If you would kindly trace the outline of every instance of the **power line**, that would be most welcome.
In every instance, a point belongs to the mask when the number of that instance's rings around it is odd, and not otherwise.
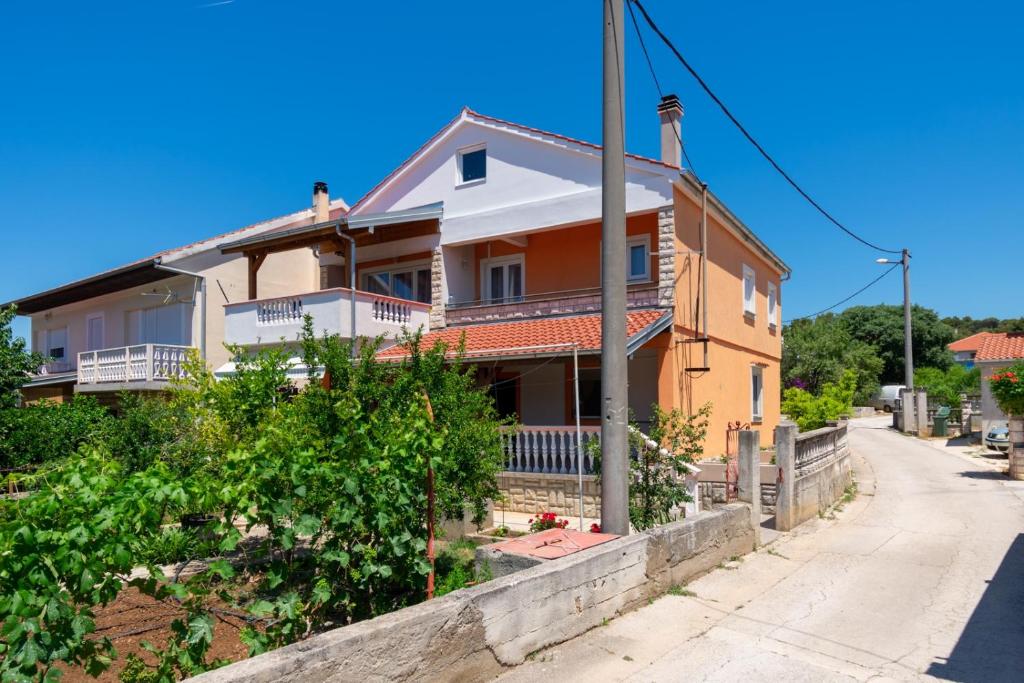
[[[629,10],[632,22],[643,53],[651,75],[657,90],[660,98],[664,101],[664,93],[658,78],[637,21],[631,2],[627,2],[626,5]],[[689,157],[679,131],[674,125],[672,128],[673,132],[680,146],[681,153],[686,161],[688,169],[699,183],[703,184],[695,169],[693,164]]]
[[[878,282],[891,272],[902,263],[896,263],[862,288],[840,301],[825,309],[809,315],[791,319],[783,322],[786,324],[801,320],[812,318],[830,311],[847,302],[865,291]]]
[[[871,248],[883,253],[897,254],[902,251],[886,249],[864,239],[842,224],[809,195],[775,160],[747,130],[710,88],[697,72],[687,61],[667,36],[663,33],[650,16],[640,0],[628,0],[630,5],[635,4],[649,26],[672,52],[678,60],[695,79],[706,93],[718,106],[726,116],[755,148],[790,185],[824,217],[852,238]]]

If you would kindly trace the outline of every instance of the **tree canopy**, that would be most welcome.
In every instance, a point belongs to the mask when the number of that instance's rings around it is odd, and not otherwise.
[[[866,403],[878,389],[883,362],[871,344],[853,338],[846,326],[839,318],[828,313],[815,319],[796,321],[785,330],[782,375],[784,385],[805,389],[818,396],[826,384],[839,382],[846,370],[852,371],[856,389],[855,402]]]
[[[853,306],[842,312],[839,317],[853,338],[871,345],[884,364],[879,381],[883,384],[903,382],[904,376],[904,336],[902,307],[894,305]],[[914,305],[911,316],[912,328],[912,345],[915,366],[945,369],[953,363],[952,355],[946,347],[956,338],[953,329],[941,321],[934,310]]]
[[[12,407],[16,405],[18,400],[18,390],[29,380],[29,373],[35,371],[42,362],[42,357],[27,350],[27,343],[23,338],[14,337],[11,325],[17,310],[12,306],[5,309],[0,309],[0,408]]]

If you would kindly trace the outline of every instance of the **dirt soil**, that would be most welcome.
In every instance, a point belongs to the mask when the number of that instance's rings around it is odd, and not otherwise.
[[[109,669],[98,678],[92,678],[80,667],[66,669],[62,680],[71,683],[80,683],[98,681],[118,681],[118,675],[125,665],[127,654],[135,654],[151,665],[156,659],[142,648],[141,643],[146,640],[161,649],[172,634],[169,625],[174,619],[184,615],[184,610],[140,594],[134,589],[129,589],[121,593],[114,603],[96,611],[96,627],[95,637],[107,637],[111,639],[117,652],[117,658]],[[240,629],[245,625],[245,621],[239,618],[223,615],[215,619],[214,640],[207,661],[218,659],[237,661],[247,657],[247,649],[239,640]]]

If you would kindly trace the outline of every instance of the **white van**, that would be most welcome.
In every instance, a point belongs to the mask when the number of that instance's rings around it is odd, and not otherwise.
[[[876,397],[872,399],[871,404],[874,408],[883,410],[885,412],[891,412],[895,409],[896,400],[900,398],[900,392],[906,387],[903,385],[890,384],[892,385],[883,385]]]

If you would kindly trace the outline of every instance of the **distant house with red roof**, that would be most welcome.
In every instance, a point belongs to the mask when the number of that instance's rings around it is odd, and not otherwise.
[[[1017,362],[1024,360],[1024,332],[1013,332],[1009,333],[984,333],[973,360],[981,370],[983,433],[987,433],[990,428],[998,423],[1004,423],[1008,418],[999,408],[992,395],[989,380],[992,375],[1004,368]]]
[[[517,445],[509,445],[509,468],[516,471],[566,473],[574,467],[576,417],[588,433],[599,429],[601,410],[601,146],[464,109],[352,206],[344,216],[223,241],[223,253],[243,255],[250,265],[250,297],[225,307],[226,341],[251,347],[281,339],[295,341],[304,313],[313,315],[315,327],[347,338],[383,335],[391,324],[425,328],[425,343],[464,344],[466,357],[477,366],[479,383],[490,387],[500,413],[515,414],[524,426]],[[680,133],[682,106],[671,96],[658,105],[662,158],[625,155],[629,407],[643,428],[654,403],[693,414],[705,401],[714,404],[706,451],[715,455],[724,452],[729,423],[752,424],[766,441],[779,420],[781,341],[781,285],[790,269],[710,191],[706,193],[706,243],[702,236],[702,186],[681,164]],[[255,292],[263,259],[278,253],[313,249],[319,255],[320,287],[310,292],[296,287],[288,297],[265,298]],[[385,361],[401,360],[407,350],[393,345],[378,354]],[[579,414],[574,394],[574,354],[579,360]]]
[[[979,332],[959,340],[955,341],[948,345],[948,349],[954,354],[954,360],[968,369],[973,368],[976,355],[986,337],[993,333],[987,332]]]

